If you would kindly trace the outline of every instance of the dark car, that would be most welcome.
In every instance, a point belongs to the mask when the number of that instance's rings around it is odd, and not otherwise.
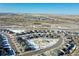
[[[12,49],[8,49],[7,47],[6,51],[8,56],[15,55],[14,51]]]

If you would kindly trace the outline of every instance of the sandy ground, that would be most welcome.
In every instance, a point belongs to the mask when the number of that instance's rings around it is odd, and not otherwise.
[[[43,49],[47,47],[49,47],[55,44],[56,44],[59,39],[46,38],[36,38],[38,39],[34,39],[30,40],[30,44],[31,43],[38,49]]]

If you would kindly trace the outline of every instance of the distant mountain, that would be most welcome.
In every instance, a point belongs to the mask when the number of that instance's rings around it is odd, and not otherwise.
[[[17,15],[14,13],[0,13],[0,16],[12,15]]]

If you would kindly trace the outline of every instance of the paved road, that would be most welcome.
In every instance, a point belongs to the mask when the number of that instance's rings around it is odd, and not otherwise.
[[[55,49],[59,47],[60,45],[61,47],[61,45],[64,40],[63,39],[63,35],[61,35],[61,37],[58,42],[54,45],[50,47],[43,49],[35,51],[27,52],[21,54],[19,55],[25,56],[29,56],[33,55],[40,54],[46,51],[51,49]]]

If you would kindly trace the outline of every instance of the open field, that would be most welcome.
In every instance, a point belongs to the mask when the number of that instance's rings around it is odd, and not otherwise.
[[[10,44],[12,48],[15,52],[16,53],[15,55],[27,56],[28,55],[30,56],[35,55],[39,55],[37,56],[43,55],[47,56],[48,55],[52,56],[53,55],[59,56],[62,55],[77,55],[79,54],[78,50],[79,44],[78,45],[79,41],[79,15],[61,15],[45,14],[20,14],[6,13],[2,13],[4,14],[0,14],[0,30],[1,28],[3,32],[1,33],[4,33],[8,38]],[[67,49],[67,51],[63,50],[69,48],[67,47],[71,48],[69,47],[74,47],[68,51]],[[11,34],[7,31],[11,31],[14,33],[12,34]],[[28,48],[29,48],[30,45],[32,45],[31,47],[33,48],[27,49]],[[39,47],[37,50],[36,46]],[[34,48],[33,49],[33,50],[30,49]],[[7,30],[4,30],[5,29]],[[75,51],[77,52],[74,52]],[[56,53],[58,54],[55,54]]]

